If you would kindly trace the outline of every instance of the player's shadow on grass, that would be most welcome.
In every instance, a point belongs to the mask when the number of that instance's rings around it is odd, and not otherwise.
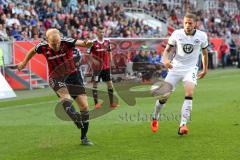
[[[122,98],[125,103],[130,106],[134,106],[136,103],[136,98],[156,97],[150,89],[150,85],[154,84],[158,86],[157,93],[160,95],[171,92],[172,88],[172,86],[162,80],[158,80],[156,83],[156,81],[152,81],[152,82],[147,84],[134,81],[131,81],[127,82],[127,81],[114,84],[114,87],[116,91],[120,98]],[[95,108],[91,110],[90,110],[89,114],[90,116],[90,120],[93,119],[100,117],[112,111],[115,108],[111,108],[110,105],[109,96],[107,91],[98,90],[98,99],[103,102],[101,104],[101,108],[97,109],[94,107],[88,107],[91,108]],[[55,109],[55,113],[58,118],[65,121],[69,121],[71,120],[66,113],[63,108],[62,104],[60,102],[56,105]],[[77,95],[78,91],[83,88],[82,87],[76,86],[70,86],[75,88],[71,89],[71,93],[70,93],[72,96]],[[86,93],[88,97],[92,97],[92,93],[93,89],[85,87]],[[113,95],[113,102],[117,104],[118,104],[118,98],[114,93]],[[146,87],[148,86],[149,88]],[[142,88],[143,90],[140,89]]]
[[[111,108],[110,105],[109,97],[108,92],[104,91],[98,90],[98,98],[101,102],[102,100],[101,106],[102,107],[97,109],[94,107],[89,106],[89,108],[93,108],[93,109],[89,111],[90,119],[90,120],[93,119],[100,117],[114,110],[114,108]],[[58,102],[55,108],[55,113],[58,118],[64,121],[71,121],[70,117],[68,116],[63,107],[61,103],[62,102]],[[91,97],[92,97],[92,88],[85,88],[88,98]],[[116,95],[114,93],[113,95],[113,101],[118,104],[118,99]],[[78,94],[72,93],[70,94],[73,96]],[[75,86],[77,91],[77,87],[79,86]],[[76,108],[78,107],[76,106],[75,106]]]

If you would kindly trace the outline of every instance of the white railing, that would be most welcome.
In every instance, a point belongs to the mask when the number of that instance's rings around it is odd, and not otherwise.
[[[162,22],[166,23],[166,19],[162,16],[161,15],[157,15],[153,12],[140,8],[132,7],[133,8],[124,7],[124,11],[127,12],[132,12],[143,13],[147,14],[156,19]]]

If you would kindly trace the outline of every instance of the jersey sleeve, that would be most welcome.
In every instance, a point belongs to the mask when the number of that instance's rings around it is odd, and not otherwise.
[[[204,49],[208,47],[208,38],[206,33],[204,33],[203,38],[202,45],[201,43],[201,48]]]
[[[45,47],[46,49],[47,43],[43,42],[40,42],[40,43],[36,45],[34,51],[35,49],[35,52],[39,54],[43,54],[44,50]]]
[[[174,31],[169,38],[168,43],[168,45],[172,46],[172,47],[176,45],[176,31]]]
[[[76,44],[77,39],[69,38],[63,38],[62,41],[63,43],[64,41],[65,45],[66,43],[69,48],[75,47],[75,42]]]

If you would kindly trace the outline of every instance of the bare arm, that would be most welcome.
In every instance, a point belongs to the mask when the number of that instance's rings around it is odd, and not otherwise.
[[[93,56],[91,53],[91,52],[87,54],[85,54],[86,60],[92,64],[93,65],[100,65],[100,61],[101,62],[98,58],[97,60],[97,57]]]
[[[110,50],[109,55],[110,63],[111,63],[113,59],[112,52]]]
[[[170,60],[169,59],[170,53],[172,49],[172,46],[168,44],[167,45],[163,53],[163,63],[167,69],[168,68],[171,69],[173,67]]]
[[[75,44],[75,46],[86,47],[91,47],[93,43],[94,42],[89,41],[77,40]]]
[[[204,77],[207,73],[208,69],[208,53],[207,48],[203,49],[202,50],[202,57],[203,71],[199,73],[197,77],[199,78],[197,79],[200,79]]]
[[[115,67],[115,64],[113,60],[113,55],[111,50],[109,53],[109,56],[110,66]]]
[[[20,72],[24,67],[25,69],[25,67],[29,61],[36,53],[34,46],[27,54],[24,60],[17,65],[17,68]]]

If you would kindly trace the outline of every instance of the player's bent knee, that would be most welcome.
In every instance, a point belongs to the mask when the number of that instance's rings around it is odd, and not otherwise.
[[[109,89],[112,89],[113,87],[113,85],[111,81],[107,82],[107,85]]]
[[[170,93],[163,95],[158,98],[159,100],[160,105],[161,104],[165,104],[170,96],[171,95],[171,91]]]
[[[82,112],[85,112],[89,110],[88,106],[81,106],[80,109]]]
[[[85,95],[82,95],[78,96],[76,100],[78,100],[76,102],[78,103],[78,107],[79,106],[81,111],[87,111],[88,109],[88,105],[87,96]]]
[[[89,109],[89,108],[87,104],[83,104],[79,105],[80,112],[81,111],[88,111]]]
[[[188,97],[193,97],[193,93],[195,92],[192,91],[187,91],[186,93],[185,91],[185,96]]]

